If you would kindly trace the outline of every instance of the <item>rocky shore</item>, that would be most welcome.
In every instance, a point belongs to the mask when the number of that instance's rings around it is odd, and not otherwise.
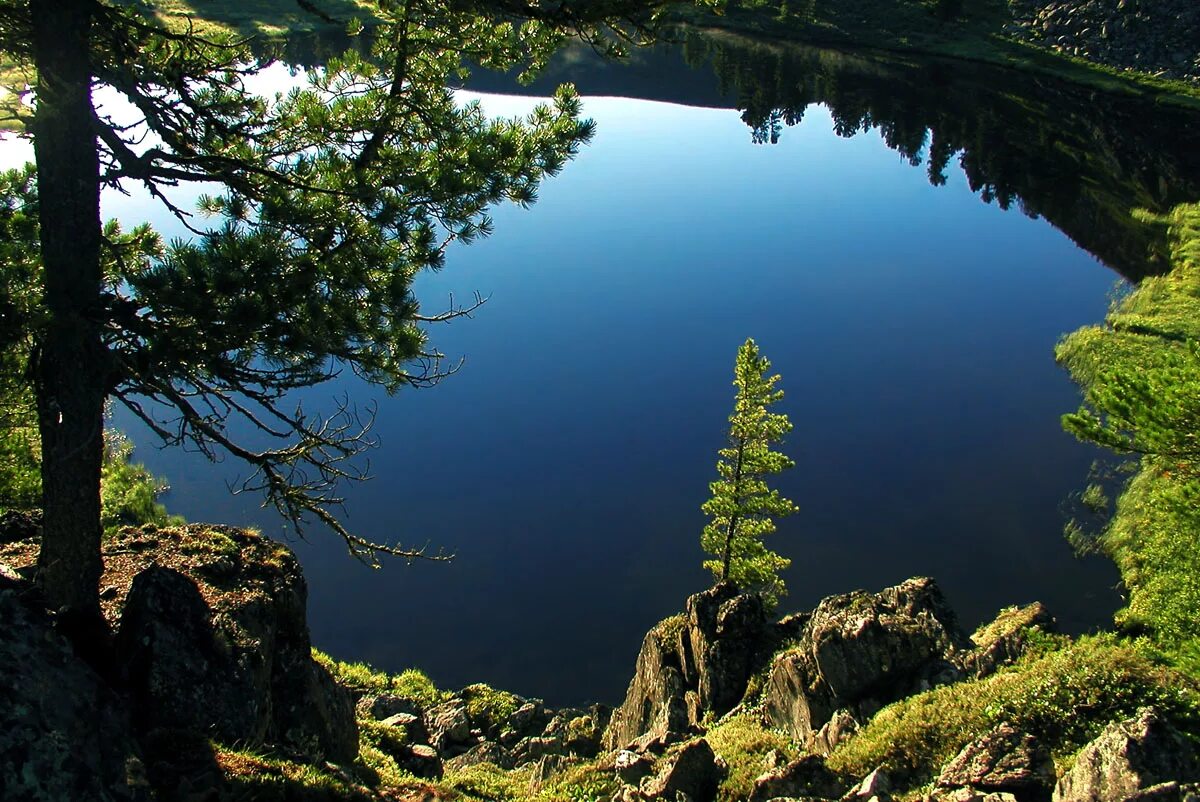
[[[1057,676],[1036,673],[1066,640],[1053,634],[1054,620],[1040,603],[1008,610],[967,638],[933,579],[917,578],[876,593],[858,591],[825,599],[813,610],[773,620],[760,599],[724,583],[689,598],[683,613],[664,620],[646,635],[626,697],[618,708],[559,709],[481,684],[441,691],[417,671],[392,676],[332,660],[310,649],[303,577],[291,550],[253,533],[220,526],[128,529],[106,544],[103,608],[114,633],[109,662],[97,666],[80,659],[39,601],[30,577],[37,548],[35,530],[13,526],[0,533],[0,796],[5,800],[541,800],[545,802],[696,802],[925,799],[934,802],[1103,802],[1195,799],[1200,770],[1194,724],[1174,701],[1193,692],[1180,675],[1166,674],[1113,646],[1121,672],[1085,655],[1081,671]],[[934,722],[973,721],[936,743],[926,730],[907,724],[901,746],[892,728],[907,715]],[[1065,694],[1069,710],[1058,713],[1038,707]],[[972,710],[964,699],[986,699],[987,710]],[[1015,697],[1011,688],[1027,686],[1036,693]]]
[[[1033,43],[1060,52],[1117,68],[1135,70],[1167,78],[1200,81],[1200,4],[1192,0],[1009,0],[1016,33]]]

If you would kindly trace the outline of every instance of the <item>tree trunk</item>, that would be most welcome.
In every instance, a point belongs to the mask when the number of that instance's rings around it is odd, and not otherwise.
[[[33,133],[38,175],[41,247],[44,270],[44,303],[50,318],[39,339],[35,365],[38,412],[42,449],[43,536],[38,565],[39,579],[48,604],[68,620],[87,626],[100,620],[98,585],[101,572],[100,476],[103,447],[103,409],[108,359],[101,337],[101,305],[99,163],[92,118],[89,35],[94,7],[92,0],[32,0],[34,61],[38,77]]]
[[[721,582],[728,579],[731,562],[731,554],[732,540],[735,535],[740,518],[741,490],[744,452],[746,443],[744,438],[739,438],[737,442],[737,452],[733,484],[733,497],[735,509],[731,515],[728,523],[725,539],[721,577]]]

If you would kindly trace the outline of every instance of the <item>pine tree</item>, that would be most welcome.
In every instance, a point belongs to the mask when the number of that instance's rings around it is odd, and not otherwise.
[[[710,484],[712,496],[701,508],[712,519],[702,532],[701,545],[714,558],[703,563],[719,581],[730,580],[743,590],[760,592],[769,605],[774,606],[787,591],[779,574],[791,561],[766,548],[761,538],[776,531],[774,517],[788,515],[797,511],[796,505],[767,485],[766,478],[794,466],[794,461],[771,447],[793,428],[786,415],[768,412],[766,408],[783,398],[783,391],[774,388],[778,375],[768,376],[770,362],[761,355],[753,339],[748,339],[739,349],[736,360],[734,384],[737,388],[734,410],[730,417],[728,445],[720,450],[717,468],[720,478]]]

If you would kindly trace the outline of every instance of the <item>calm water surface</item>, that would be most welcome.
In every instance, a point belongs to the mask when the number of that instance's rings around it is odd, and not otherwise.
[[[1114,569],[1102,559],[1077,560],[1061,536],[1064,501],[1083,486],[1095,453],[1061,432],[1058,417],[1078,406],[1078,392],[1052,358],[1061,335],[1102,318],[1119,273],[1151,269],[1152,245],[1104,220],[1102,196],[1154,207],[1195,188],[1177,159],[1112,168],[1093,181],[1082,163],[1062,165],[1064,177],[1025,174],[1037,152],[1056,168],[1072,158],[1071,140],[1036,143],[1031,131],[1001,130],[991,150],[978,134],[1001,112],[988,108],[973,122],[953,108],[954,90],[935,94],[942,106],[907,104],[897,78],[813,67],[812,56],[798,57],[802,74],[783,88],[809,94],[790,98],[746,76],[758,55],[708,53],[724,67],[689,71],[675,55],[672,70],[605,71],[601,89],[677,102],[587,95],[584,112],[599,124],[596,140],[543,189],[533,209],[497,208],[494,237],[450,253],[445,271],[422,277],[417,289],[428,311],[477,291],[491,298],[475,319],[436,329],[431,340],[448,355],[467,357],[462,372],[435,388],[390,397],[346,379],[304,394],[305,405],[330,409],[335,394],[378,405],[372,482],[349,489],[348,520],[364,536],[443,546],[458,555],[451,565],[361,566],[330,536],[297,544],[309,581],[314,643],[344,659],[366,660],[393,671],[415,664],[449,687],[482,680],[559,704],[620,699],[644,631],[708,583],[698,542],[707,490],[731,405],[733,352],[753,335],[780,374],[794,431],[784,447],[798,465],[778,482],[801,512],[781,522],[771,546],[792,559],[785,610],[807,608],[830,593],[879,588],[921,573],[937,577],[968,628],[1007,605],[1042,599],[1075,632],[1103,625],[1120,602]],[[239,470],[175,451],[154,451],[145,432],[118,414],[141,447],[137,456],[172,482],[169,506],[190,519],[255,525],[280,535],[279,519],[225,490]],[[973,141],[976,149],[948,161],[942,187],[929,181],[931,142],[917,142],[868,100],[873,92],[936,116],[943,131]],[[529,98],[484,94],[484,108],[504,116],[531,108]],[[850,138],[847,104],[852,96],[869,110]],[[112,198],[109,213],[145,215],[137,200]],[[934,122],[914,117],[908,127],[937,130]],[[1054,216],[1059,228],[1022,210]]]

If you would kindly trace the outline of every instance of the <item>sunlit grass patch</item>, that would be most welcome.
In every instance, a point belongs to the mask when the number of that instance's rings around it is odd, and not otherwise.
[[[905,787],[912,788],[930,781],[941,766],[968,744],[1000,723],[1008,723],[1043,740],[1062,759],[1096,736],[1108,723],[1133,715],[1141,706],[1154,705],[1179,721],[1200,722],[1200,698],[1195,683],[1178,672],[1153,662],[1142,649],[1111,634],[1083,638],[1054,652],[1024,658],[1014,666],[984,679],[939,687],[888,706],[830,756],[830,767],[860,776],[884,764]]]

